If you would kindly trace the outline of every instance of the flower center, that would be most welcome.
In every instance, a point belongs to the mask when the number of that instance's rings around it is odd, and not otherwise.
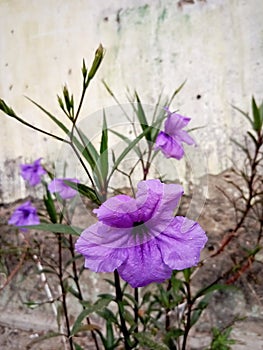
[[[24,208],[23,213],[23,218],[26,219],[27,219],[30,214],[30,211],[29,210],[25,210]]]
[[[133,225],[132,233],[136,241],[137,239],[138,238],[141,242],[143,241],[143,237],[148,233],[148,229],[145,224],[144,221],[137,221],[139,222],[134,222]]]

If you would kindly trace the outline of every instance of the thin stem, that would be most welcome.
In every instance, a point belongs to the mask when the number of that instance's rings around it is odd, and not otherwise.
[[[136,327],[135,326],[134,332],[137,333],[138,333],[138,313],[139,297],[139,290],[138,288],[134,288],[134,296],[135,300],[134,311],[134,319]]]
[[[89,172],[89,171],[84,162],[80,156],[75,146],[72,142],[69,142],[70,145],[82,166],[90,180],[93,187],[95,190],[95,185],[93,180]]]
[[[121,324],[121,331],[123,335],[124,339],[125,350],[129,350],[133,348],[130,345],[130,335],[127,328],[124,317],[123,316],[123,312],[124,312],[122,303],[123,297],[122,290],[121,292],[120,280],[119,275],[117,270],[114,270],[115,287],[116,295],[116,300],[118,305],[120,318]]]
[[[170,307],[166,308],[165,313],[165,329],[167,333],[170,329],[170,317],[169,312],[170,314],[170,308],[168,308]],[[172,287],[171,279],[169,279],[167,287],[167,291],[169,294],[169,301],[171,301],[171,298],[170,291]]]
[[[254,189],[254,182],[256,177],[257,171],[257,166],[259,165],[258,156],[260,153],[260,149],[263,143],[262,135],[258,132],[258,137],[254,155],[250,163],[251,169],[251,174],[248,180],[247,181],[248,193],[249,191],[248,197],[243,214],[236,224],[235,228],[232,230],[230,235],[226,238],[224,238],[224,241],[216,252],[211,255],[211,257],[218,256],[235,236],[236,238],[237,232],[242,226],[249,213],[252,206],[252,201],[255,194]]]
[[[70,348],[70,350],[74,350],[73,338],[70,335],[70,326],[68,314],[66,298],[66,292],[64,287],[63,278],[63,270],[62,251],[62,235],[60,234],[58,234],[58,245],[59,265],[59,275],[58,273],[59,279],[62,295],[62,304],[65,318],[67,337],[69,342]]]
[[[56,139],[56,140],[67,143],[69,144],[70,142],[56,135],[52,134],[37,127],[25,121],[21,118],[14,114],[14,115],[7,114],[9,115],[9,116],[14,118],[20,122],[21,123],[34,130],[49,136]]]
[[[82,291],[81,291],[77,269],[75,258],[74,244],[73,241],[72,235],[69,235],[70,250],[72,258],[72,266],[74,281],[76,285],[78,292],[79,298],[82,302],[83,298]],[[91,330],[91,334],[95,345],[96,349],[99,350],[99,347],[97,339],[95,332]],[[86,320],[88,324],[90,324],[90,320],[88,316],[86,319]]]
[[[187,293],[187,317],[186,322],[183,339],[182,350],[186,350],[186,347],[187,339],[191,326],[191,314],[192,310],[193,302],[191,298],[191,295],[190,282],[185,282]]]

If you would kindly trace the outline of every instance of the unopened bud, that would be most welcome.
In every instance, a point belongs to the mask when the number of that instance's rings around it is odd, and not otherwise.
[[[95,53],[95,57],[92,64],[91,68],[88,74],[88,80],[91,80],[93,78],[97,71],[99,67],[104,56],[105,50],[101,44],[100,44],[98,48]]]
[[[63,89],[63,93],[66,106],[68,113],[70,114],[72,106],[71,105],[70,97],[69,96],[69,92],[67,86],[65,85]]]
[[[15,112],[13,111],[11,107],[7,106],[4,100],[0,99],[0,110],[1,110],[6,114],[10,116],[14,116],[13,117],[15,116]]]

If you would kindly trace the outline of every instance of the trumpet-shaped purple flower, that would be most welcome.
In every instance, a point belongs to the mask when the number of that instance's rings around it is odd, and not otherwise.
[[[40,223],[39,217],[38,217],[36,208],[32,205],[30,201],[28,201],[23,204],[17,208],[15,210],[8,222],[9,224],[17,226],[36,225]],[[20,229],[23,231],[27,231],[27,229],[23,228]]]
[[[40,163],[42,158],[39,158],[31,164],[21,164],[20,166],[21,172],[21,176],[22,176],[24,180],[28,181],[31,186],[34,186],[40,183],[41,181],[41,176],[47,173],[46,172]]]
[[[72,198],[78,193],[77,191],[66,184],[65,181],[71,181],[69,182],[79,183],[79,180],[74,178],[55,178],[50,182],[48,186],[48,190],[52,193],[58,193],[61,197],[63,199],[68,199]]]
[[[190,145],[195,145],[195,141],[191,138],[185,130],[181,130],[190,122],[190,118],[179,115],[180,114],[170,112],[168,108],[166,108],[168,115],[167,119],[166,119],[164,131],[162,131],[157,135],[156,141],[155,150],[161,150],[166,158],[175,158],[179,160],[184,156],[184,150],[182,144],[184,142]]]
[[[148,180],[139,182],[136,198],[132,198],[126,195],[118,195],[109,199],[94,211],[97,215],[99,221],[82,232],[75,247],[78,252],[84,255],[85,261],[85,267],[97,272],[113,272],[116,268],[121,277],[133,287],[145,286],[153,282],[161,282],[170,277],[173,270],[181,270],[195,265],[199,262],[200,252],[208,239],[199,224],[183,217],[174,217],[174,210],[183,193],[182,186],[173,184],[164,184],[157,180]]]

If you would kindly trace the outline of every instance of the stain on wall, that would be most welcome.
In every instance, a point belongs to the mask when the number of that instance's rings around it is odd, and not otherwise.
[[[136,89],[145,105],[153,105],[162,90],[167,97],[186,79],[186,84],[171,107],[192,118],[191,127],[203,126],[193,135],[206,158],[209,173],[218,173],[230,167],[232,158],[240,162],[240,156],[229,140],[234,135],[240,141],[248,125],[230,106],[235,105],[246,111],[250,109],[250,100],[252,93],[260,102],[262,98],[263,82],[260,78],[263,74],[261,59],[263,55],[263,6],[261,0],[242,1],[230,0],[185,1],[161,0],[146,1],[110,0],[103,4],[89,0],[55,2],[51,0],[40,2],[29,0],[0,0],[0,29],[1,33],[0,52],[0,96],[30,123],[53,132],[61,133],[44,115],[25,99],[26,95],[39,102],[58,117],[63,118],[57,103],[57,94],[61,94],[62,87],[65,83],[78,100],[81,84],[81,68],[83,56],[90,64],[98,44],[102,43],[106,49],[106,55],[97,77],[90,88],[81,119],[97,111],[115,104],[101,83],[103,77],[122,103],[126,103],[126,88]],[[0,114],[1,121],[0,136],[1,141],[0,158],[2,201],[11,201],[27,193],[18,177],[9,178],[6,160],[16,160],[31,161],[42,156],[48,163],[56,160],[60,146],[52,140],[43,141],[43,137]],[[98,133],[101,123],[100,118],[90,125],[88,136],[92,138]],[[112,117],[111,124],[122,122]]]

